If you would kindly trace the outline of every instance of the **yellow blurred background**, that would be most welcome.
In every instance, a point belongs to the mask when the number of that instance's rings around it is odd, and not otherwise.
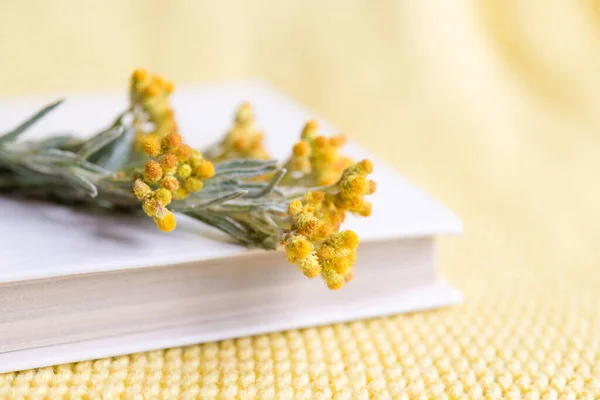
[[[600,3],[594,0],[418,1],[149,1],[0,1],[0,95],[19,95],[43,91],[124,88],[131,70],[140,66],[156,71],[179,83],[261,77],[314,109],[459,213],[466,225],[463,237],[442,239],[440,259],[442,274],[465,292],[465,304],[443,312],[426,314],[426,325],[456,323],[464,327],[494,316],[496,324],[520,339],[534,332],[555,332],[558,338],[575,337],[585,348],[600,349]],[[485,345],[498,346],[495,332],[484,338]],[[590,368],[600,368],[600,359],[595,358]],[[467,336],[476,342],[477,331]]]

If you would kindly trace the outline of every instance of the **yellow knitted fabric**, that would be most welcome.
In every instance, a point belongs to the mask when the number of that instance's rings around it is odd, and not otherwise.
[[[0,92],[15,93],[125,87],[128,72],[140,66],[161,72],[178,84],[258,76],[266,79],[325,116],[454,209],[466,223],[463,237],[440,240],[441,274],[465,292],[464,304],[447,309],[242,339],[23,372],[0,375],[0,399],[25,398],[151,399],[156,398],[251,398],[562,399],[600,399],[600,69],[600,9],[594,0],[362,1],[289,0],[285,2],[254,2],[245,0],[170,2],[147,0],[80,2],[65,0],[0,1]]]
[[[551,300],[565,288],[557,279],[552,290],[541,289],[550,282],[533,279],[523,285],[534,292],[519,294],[520,289],[487,290],[475,280],[469,281],[470,291],[465,305],[451,309],[280,333],[133,355],[0,375],[0,399],[106,398],[145,399],[279,398],[284,399],[522,399],[600,399],[600,340],[597,296],[578,296],[564,303]]]

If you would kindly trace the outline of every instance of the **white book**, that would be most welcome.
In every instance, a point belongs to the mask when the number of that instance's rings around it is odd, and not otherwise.
[[[353,281],[336,291],[329,291],[319,278],[308,280],[278,251],[248,250],[214,229],[180,216],[176,231],[162,234],[148,218],[95,215],[57,205],[0,196],[0,370],[4,372],[276,331],[450,305],[460,300],[460,293],[435,276],[435,236],[461,232],[461,221],[447,208],[411,184],[371,154],[350,142],[343,150],[354,159],[371,158],[376,169],[372,176],[377,183],[377,193],[370,197],[374,208],[371,218],[348,218],[343,227],[355,230],[361,238]],[[199,148],[215,142],[230,126],[235,108],[243,101],[250,101],[255,109],[258,126],[265,132],[270,153],[287,157],[306,120],[317,119],[324,134],[340,133],[310,111],[265,84],[253,82],[183,87],[171,97],[182,133],[190,144]],[[10,129],[46,103],[64,96],[68,100],[27,132],[23,139],[39,137],[44,134],[69,131],[88,136],[107,125],[126,105],[126,96],[117,92],[0,99],[0,131]]]

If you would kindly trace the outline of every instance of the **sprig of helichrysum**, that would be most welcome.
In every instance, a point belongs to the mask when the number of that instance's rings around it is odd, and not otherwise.
[[[319,134],[316,122],[310,121],[304,126],[288,160],[282,163],[272,160],[264,143],[264,135],[257,129],[251,105],[243,103],[235,114],[232,126],[221,141],[202,151],[189,147],[179,130],[168,98],[174,89],[173,83],[139,68],[132,74],[129,93],[130,105],[108,128],[86,140],[66,134],[33,141],[19,140],[29,127],[60,105],[60,101],[47,106],[12,130],[0,135],[0,190],[5,193],[37,198],[97,210],[146,215],[152,219],[160,230],[168,232],[176,228],[177,215],[185,215],[219,229],[246,246],[271,250],[284,246],[288,259],[309,279],[320,275],[330,289],[337,289],[352,278],[359,238],[353,231],[339,230],[348,212],[362,217],[371,215],[371,205],[364,197],[375,192],[375,183],[367,178],[374,168],[369,159],[356,163],[341,154],[340,150],[346,139],[342,136],[326,137]]]

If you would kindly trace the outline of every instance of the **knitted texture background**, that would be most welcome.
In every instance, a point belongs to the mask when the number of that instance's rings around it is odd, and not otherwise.
[[[600,74],[600,9],[595,1],[511,0],[397,2],[302,0],[264,3],[240,0],[179,2],[145,0],[88,2],[30,0],[0,3],[0,91],[5,94],[126,87],[129,72],[138,65],[159,72],[178,83],[260,76],[316,110],[455,210],[465,222],[464,236],[439,240],[440,274],[464,291],[464,303],[447,309],[274,334],[0,375],[0,399],[38,398],[137,399],[172,398],[252,398],[537,399],[600,399]]]
[[[570,288],[584,284],[585,277],[558,273],[543,279],[533,276],[523,279],[518,271],[509,270],[495,273],[487,272],[488,278],[463,280],[461,286],[468,294],[464,305],[448,309],[254,337],[186,347],[0,375],[0,399],[24,398],[187,399],[233,398],[328,399],[502,399],[600,399],[600,315],[598,294],[572,292]]]

